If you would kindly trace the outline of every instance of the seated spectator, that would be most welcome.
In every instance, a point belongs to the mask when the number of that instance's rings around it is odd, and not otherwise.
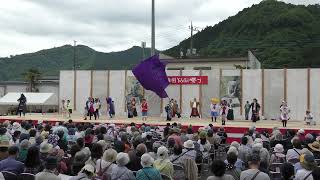
[[[312,173],[313,170],[317,167],[317,163],[316,163],[313,155],[307,154],[305,155],[303,155],[302,158],[303,160],[301,164],[302,168],[303,169],[298,170],[295,177],[295,180],[313,180]]]
[[[283,154],[284,150],[283,146],[281,144],[277,144],[274,148],[274,150],[271,156],[270,160],[270,164],[275,163],[283,163],[287,160],[285,160],[285,155]]]
[[[238,153],[237,149],[233,146],[230,146],[230,147],[227,153],[227,159],[224,161],[227,166],[229,164],[228,155],[231,153],[233,153],[236,157],[237,158],[234,164],[233,162],[233,164],[237,169],[241,171],[245,169],[244,161],[243,163],[238,157]],[[233,158],[233,155],[232,156]]]
[[[234,141],[230,144],[230,147],[232,147],[232,146],[236,148],[237,151],[239,151],[240,144],[238,143],[240,142]]]
[[[182,152],[182,146],[181,146],[177,144],[175,146],[174,144],[173,153],[169,158],[170,160],[173,164],[177,164],[183,166],[182,157],[184,154]]]
[[[249,169],[241,172],[240,179],[241,180],[249,180],[253,179],[258,180],[270,180],[270,178],[266,173],[262,172],[259,170],[260,166],[260,156],[258,154],[254,153],[253,153],[248,156],[248,161]]]
[[[36,142],[36,133],[37,133],[36,129],[30,129],[29,134],[30,138],[29,139],[30,145],[34,145]]]
[[[8,152],[9,156],[5,159],[1,161],[0,162],[0,171],[8,171],[17,174],[17,175],[23,172],[24,168],[24,164],[21,162],[16,160],[17,157],[19,152],[19,148],[16,146],[11,146],[10,148],[9,146]]]
[[[91,180],[95,172],[94,167],[90,164],[88,164],[84,166],[76,177],[73,177],[68,180]]]
[[[154,142],[153,145],[153,150],[154,151],[150,152],[149,153],[153,159],[156,159],[157,157],[157,152],[159,147],[161,147],[161,146],[160,142]]]
[[[157,154],[158,155],[158,159],[154,162],[153,167],[159,170],[160,172],[160,173],[164,174],[168,176],[172,179],[173,178],[174,168],[173,170],[173,165],[170,161],[168,155],[168,149],[166,147],[162,146],[160,147],[159,148]]]
[[[270,142],[270,146],[273,147],[275,147],[276,144],[283,144],[281,145],[285,144],[283,142],[283,136],[280,131],[276,131],[276,133],[274,135],[274,140],[273,138]]]
[[[57,166],[57,159],[55,157],[51,156],[50,156],[46,159],[45,168],[43,171],[36,174],[36,180],[60,180],[62,179],[55,174],[55,173]]]
[[[227,174],[231,175],[234,179],[235,180],[240,180],[241,168],[237,168],[235,165],[235,163],[236,163],[238,159],[237,160],[237,156],[236,152],[231,152],[233,151],[229,152],[228,152],[227,156],[226,173]]]
[[[293,161],[299,161],[299,160],[301,153],[302,148],[300,140],[297,138],[293,138],[292,142],[293,148],[288,150],[286,155],[286,159],[288,162]]]
[[[220,127],[218,133],[216,134],[220,137],[221,141],[220,143],[223,144],[225,144],[228,137],[226,131],[225,133],[224,127]]]
[[[226,174],[225,175],[226,171],[226,166],[224,162],[220,160],[214,160],[212,163],[211,167],[211,171],[213,174],[213,176],[210,176],[206,179],[209,180],[235,180],[232,175]]]
[[[111,180],[135,180],[135,178],[132,171],[127,168],[126,166],[129,162],[129,157],[127,153],[126,153],[121,152],[117,154],[116,160],[117,166],[113,168],[111,176]]]
[[[199,138],[198,143],[200,146],[200,150],[202,153],[207,152],[211,149],[211,145],[209,141],[206,139],[207,135],[206,131],[201,131],[199,134],[200,140]]]
[[[142,169],[141,160],[141,156],[146,153],[147,153],[147,149],[146,145],[141,143],[141,144],[138,145],[135,150],[132,150],[128,152],[129,158],[130,160],[128,164],[126,165],[128,169],[132,170],[133,171],[137,171],[141,169]]]
[[[303,148],[301,151],[301,155],[299,161],[299,162],[294,164],[295,173],[297,173],[298,170],[303,169],[302,165],[303,159],[303,158],[305,155],[309,155],[313,156],[312,152],[307,149],[308,148]]]
[[[312,142],[314,143],[309,143],[308,146],[309,149],[313,154],[315,158],[316,159],[320,159],[320,143],[317,141]]]
[[[260,158],[260,170],[268,174],[268,173],[270,158],[269,152],[265,149],[261,143],[256,143],[258,144],[254,144],[252,148],[252,153],[254,153],[259,154]]]
[[[89,159],[85,156],[87,155],[82,151],[77,152],[74,156],[74,157],[72,161],[72,175],[77,175],[81,170],[83,166],[84,168],[86,161]]]
[[[62,149],[63,151],[67,151],[68,149],[68,145],[66,139],[64,137],[64,132],[63,130],[59,130],[57,133],[58,137],[59,135],[59,139],[57,143],[57,144],[61,150]]]
[[[28,149],[27,156],[25,162],[24,174],[25,173],[29,173],[34,174],[34,175],[43,170],[43,165],[40,160],[40,156],[39,149],[35,146],[33,146]]]
[[[102,159],[97,160],[96,166],[96,170],[97,174],[111,174],[114,167],[116,167],[116,164],[113,163],[116,161],[117,153],[114,149],[109,149],[104,152]]]
[[[91,150],[91,155],[89,159],[87,160],[85,164],[90,164],[94,167],[96,167],[96,163],[99,158],[100,160],[103,154],[103,150],[101,145],[96,143],[93,143]]]
[[[19,153],[18,157],[17,159],[22,162],[26,162],[25,161],[27,155],[28,149],[30,145],[30,142],[26,139],[24,139],[24,140],[20,142]]]
[[[150,155],[146,153],[147,154],[142,155],[141,158],[141,164],[143,168],[138,171],[136,175],[136,179],[139,180],[144,180],[148,179],[153,180],[162,180],[159,170],[156,169],[152,167],[154,160]]]
[[[293,165],[289,163],[286,163],[282,164],[282,165],[280,170],[282,178],[281,180],[293,180],[295,174]]]
[[[8,151],[9,145],[10,147],[10,142],[6,140],[0,140],[0,161],[7,158],[9,156]]]
[[[184,149],[182,151],[183,157],[182,157],[183,159],[188,158],[190,158],[194,160],[196,159],[197,153],[194,148],[195,148],[195,146],[192,140],[187,140],[189,141],[184,142]]]
[[[238,157],[242,162],[247,162],[248,157],[247,156],[252,153],[252,150],[248,144],[248,138],[245,136],[244,135],[241,139],[241,144],[239,148],[239,152]]]
[[[42,165],[44,165],[46,161],[47,156],[48,158],[49,153],[51,153],[53,146],[45,141],[41,143],[40,146],[40,160]]]

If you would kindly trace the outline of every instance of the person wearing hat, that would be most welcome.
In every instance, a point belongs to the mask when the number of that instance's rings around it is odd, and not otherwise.
[[[147,154],[142,155],[141,158],[141,164],[143,168],[138,171],[136,175],[136,179],[139,180],[144,180],[148,179],[157,180],[162,180],[160,172],[156,168],[152,167],[154,160],[150,155],[146,153]]]
[[[270,177],[265,173],[259,170],[260,168],[260,158],[259,154],[255,153],[253,153],[248,155],[248,161],[249,169],[241,172],[240,176],[240,180],[270,180]]]
[[[30,143],[27,139],[24,139],[24,140],[20,142],[19,152],[18,159],[19,161],[24,162],[26,158],[28,150],[28,148],[29,148],[31,144]]]
[[[317,141],[312,142],[314,143],[309,143],[308,146],[309,149],[313,154],[315,158],[316,159],[320,159],[320,143]]]
[[[0,161],[7,158],[9,156],[8,151],[9,146],[10,148],[10,142],[5,140],[0,140]]]
[[[52,156],[49,156],[46,161],[45,165],[45,169],[43,171],[36,174],[35,177],[36,180],[61,180],[61,178],[56,175],[57,162],[57,158]]]
[[[53,147],[53,146],[46,141],[45,141],[41,143],[40,146],[40,159],[42,163],[43,161],[43,164],[46,160],[46,159],[51,152]]]
[[[91,180],[91,179],[93,176],[95,172],[95,171],[94,167],[90,164],[88,164],[84,166],[78,174],[78,175],[69,179],[70,180]]]
[[[278,144],[274,147],[274,151],[273,151],[270,159],[270,163],[271,167],[270,168],[271,170],[276,171],[275,167],[272,166],[273,163],[285,163],[286,161],[285,157],[286,157],[284,153],[283,155],[284,150],[283,145],[279,144]]]
[[[84,166],[86,162],[89,158],[85,153],[84,151],[78,151],[75,155],[73,159],[72,166],[72,170],[73,170],[72,174],[74,174],[74,175],[79,173],[80,172],[82,167]]]
[[[141,143],[133,150],[130,150],[128,153],[130,161],[127,165],[128,169],[132,170],[133,171],[137,171],[141,169],[142,169],[141,160],[141,156],[147,152],[147,148],[145,144]]]
[[[311,176],[313,170],[317,167],[317,162],[316,164],[315,159],[313,155],[309,154],[303,154],[301,158],[301,163],[302,169],[298,170],[295,177],[295,180],[313,180],[312,174]]]
[[[127,168],[126,166],[129,162],[130,161],[129,157],[127,153],[125,153],[121,152],[117,154],[116,160],[117,166],[113,168],[111,176],[111,180],[135,180],[135,177],[132,171]]]
[[[116,164],[113,163],[116,161],[117,153],[114,149],[107,149],[104,153],[102,158],[98,160],[97,161],[96,166],[96,170],[97,174],[103,175],[104,174],[111,174],[113,170],[114,167],[116,167]]]
[[[211,101],[210,107],[211,113],[211,119],[213,123],[213,119],[216,123],[217,118],[219,115],[220,109],[219,105],[218,105],[216,100],[215,99],[214,97]]]
[[[168,176],[172,179],[173,178],[174,168],[173,170],[173,165],[169,159],[168,150],[166,147],[162,146],[160,147],[159,147],[157,152],[158,158],[155,162],[154,161],[153,167],[159,170],[160,172],[160,173],[164,174]]]

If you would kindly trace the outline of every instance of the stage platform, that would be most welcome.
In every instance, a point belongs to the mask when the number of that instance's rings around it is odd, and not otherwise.
[[[303,128],[306,133],[313,132],[320,133],[320,125],[313,126],[309,126],[305,125],[303,121],[299,121],[289,120],[286,128],[282,128],[282,124],[281,121],[275,120],[261,120],[255,123],[248,120],[235,120],[231,121],[227,121],[225,126],[223,126],[228,134],[229,140],[227,141],[238,140],[250,127],[255,126],[258,131],[265,130],[265,129],[271,132],[273,127],[279,127],[282,132],[288,129],[292,129],[297,130]],[[74,123],[87,122],[98,124],[103,123],[113,123],[117,125],[128,124],[132,122],[136,123],[137,125],[141,125],[143,122],[141,117],[132,118],[120,117],[116,117],[112,119],[107,118],[106,116],[102,116],[99,120],[85,120],[79,115],[74,115],[69,118],[63,118],[61,114],[28,114],[24,117],[12,116],[0,116],[0,122],[3,122],[7,120],[12,121],[32,120],[34,123],[38,123],[39,120],[50,123],[54,123],[62,121],[67,121],[70,119],[72,119]],[[192,125],[195,131],[196,130],[201,127],[206,126],[211,123],[215,127],[221,127],[221,121],[217,119],[217,122],[211,122],[211,119],[205,118],[199,119],[201,118],[173,118],[172,121],[168,121],[163,117],[148,117],[148,119],[145,123],[149,125],[158,126],[165,126],[168,122],[172,123],[174,122],[182,124],[185,127]]]

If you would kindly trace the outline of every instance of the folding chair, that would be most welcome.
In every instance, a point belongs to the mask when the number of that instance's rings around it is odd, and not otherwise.
[[[22,180],[35,180],[35,175],[30,173],[22,173],[19,175],[19,179]]]
[[[269,168],[276,172],[280,172],[280,169],[283,163],[272,163]]]
[[[18,176],[14,173],[9,171],[1,171],[1,172],[3,175],[5,179],[6,180],[18,180]]]

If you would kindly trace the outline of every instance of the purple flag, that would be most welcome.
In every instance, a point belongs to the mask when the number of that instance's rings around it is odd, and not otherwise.
[[[159,97],[164,98],[168,97],[167,93],[166,93],[165,89],[169,84],[165,69],[166,65],[166,64],[160,61],[159,56],[160,55],[155,55],[143,61],[135,67],[132,71],[134,75],[140,83],[145,89],[150,90],[156,93]]]

